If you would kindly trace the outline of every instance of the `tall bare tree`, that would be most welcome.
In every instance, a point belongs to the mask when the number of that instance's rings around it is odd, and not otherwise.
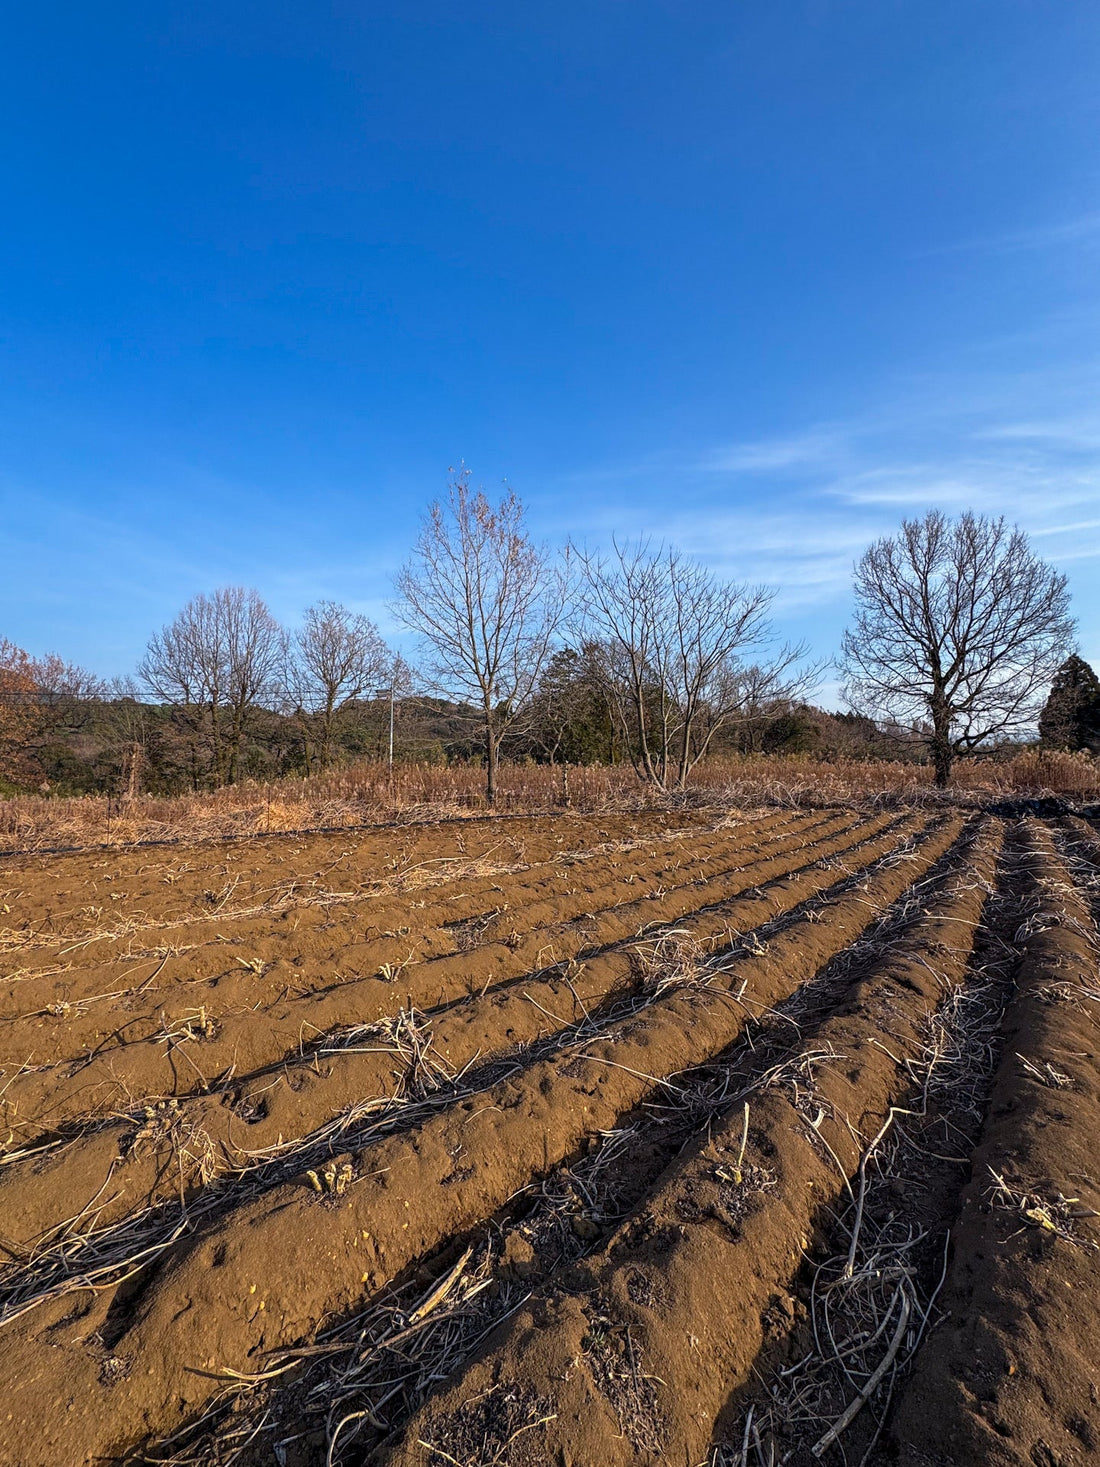
[[[769,661],[745,660],[773,642],[769,611],[774,593],[762,587],[748,587],[723,580],[671,547],[653,550],[647,541],[623,545],[615,543],[609,556],[577,551],[581,589],[578,597],[583,634],[604,648],[606,680],[620,722],[629,735],[640,774],[662,788],[683,788],[695,764],[706,754],[718,730],[753,711],[767,698],[776,703],[806,693],[818,670],[794,671],[805,649],[786,646]]]
[[[34,756],[44,768],[50,768],[72,742],[85,736],[109,694],[109,686],[106,681],[77,664],[65,660],[59,654],[51,653],[33,660],[38,715],[32,745]]]
[[[247,718],[252,709],[272,702],[277,696],[280,670],[285,658],[285,634],[257,591],[238,587],[227,587],[214,592],[214,597],[225,632],[226,664],[226,691],[229,710],[229,743],[228,777],[230,783],[236,783],[240,776],[242,747]]]
[[[254,707],[273,696],[284,651],[283,633],[257,591],[230,586],[192,598],[174,620],[151,638],[138,675],[158,698],[181,707],[191,726],[192,781],[199,784],[198,745],[204,734],[209,738],[211,771],[215,785],[236,782],[240,775],[242,746],[247,716]]]
[[[428,667],[440,688],[478,707],[485,748],[488,803],[494,804],[501,742],[527,705],[551,651],[564,600],[563,581],[548,551],[534,544],[526,532],[523,505],[511,491],[494,507],[482,491],[472,492],[465,469],[450,484],[447,500],[430,506],[413,555],[397,576],[398,616],[425,641],[430,653]]]
[[[205,772],[200,761],[200,744],[210,741],[210,773],[216,786],[224,782],[222,723],[224,709],[226,660],[223,635],[213,598],[200,594],[191,599],[173,620],[150,638],[145,654],[138,666],[138,676],[156,698],[179,709],[186,727],[193,788],[200,788]]]
[[[904,521],[899,532],[872,543],[855,567],[856,614],[843,642],[847,699],[858,712],[921,724],[941,788],[949,782],[953,758],[1028,726],[1038,714],[1038,701],[1073,640],[1075,625],[1070,613],[1066,579],[1032,552],[1027,536],[1002,518],[992,519],[968,513],[953,521],[936,510],[919,519]]]
[[[116,787],[121,797],[131,799],[142,793],[150,756],[151,734],[156,722],[155,717],[140,698],[140,687],[134,678],[128,676],[113,678],[108,686],[103,721],[103,748],[116,770]]]
[[[334,735],[341,714],[389,679],[395,658],[372,621],[330,600],[323,600],[305,612],[302,626],[293,637],[288,660],[288,689],[301,718],[308,742],[316,729],[316,758],[322,772],[331,764]],[[312,750],[307,748],[307,762],[311,762]]]

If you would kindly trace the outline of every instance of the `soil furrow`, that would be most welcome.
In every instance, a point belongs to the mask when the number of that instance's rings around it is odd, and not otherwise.
[[[965,842],[948,853],[851,946],[787,1001],[749,1025],[742,1039],[705,1064],[669,1078],[638,1111],[595,1139],[584,1156],[553,1171],[533,1194],[526,1188],[490,1226],[451,1240],[440,1253],[417,1264],[409,1276],[390,1285],[364,1309],[325,1327],[322,1345],[307,1344],[271,1361],[277,1377],[227,1388],[224,1399],[213,1401],[206,1417],[150,1451],[150,1460],[206,1467],[226,1460],[236,1444],[256,1434],[241,1465],[267,1462],[281,1451],[289,1465],[327,1460],[328,1448],[340,1439],[335,1461],[362,1461],[376,1444],[398,1432],[444,1374],[453,1373],[501,1321],[521,1307],[536,1285],[543,1291],[559,1269],[590,1253],[643,1200],[681,1149],[730,1106],[730,1097],[776,1065],[798,1059],[799,1044],[791,1038],[836,1008],[860,978],[877,970],[888,947],[901,942],[971,854]],[[408,1332],[409,1315],[443,1289],[442,1301]],[[685,954],[685,965],[694,960],[694,981],[706,983],[709,969],[698,953]]]
[[[1084,899],[1090,901],[1094,911],[1100,908],[1100,832],[1083,820],[1076,817],[1065,817],[1059,824],[1057,840],[1073,870]]]
[[[760,853],[752,844],[738,850],[738,865],[700,885],[696,880],[656,896],[648,894],[596,914],[585,924],[546,929],[378,974],[255,1011],[251,1005],[216,1018],[201,1005],[171,1019],[163,1013],[155,1033],[119,1038],[117,1029],[78,1061],[16,1071],[5,1081],[0,1116],[20,1145],[67,1120],[129,1111],[144,1097],[180,1096],[207,1090],[233,1076],[251,1074],[310,1048],[341,1026],[357,1026],[390,1017],[400,1008],[430,1009],[634,935],[641,926],[676,920],[700,905],[701,892],[709,903],[719,902],[791,866],[791,857],[806,849],[815,857],[844,852],[897,818],[884,816],[858,823],[841,820],[838,834],[806,839],[799,830],[766,843]]]
[[[740,842],[814,823],[805,815],[784,814],[732,825],[725,823],[672,828],[656,836],[607,843],[591,852],[562,849],[550,860],[530,865],[516,861],[514,845],[473,858],[444,858],[432,863],[399,864],[389,879],[353,883],[348,891],[308,882],[302,892],[279,883],[263,894],[267,900],[240,903],[230,881],[207,892],[206,910],[198,917],[136,929],[131,919],[123,919],[113,937],[107,927],[87,940],[65,937],[43,956],[43,979],[37,979],[25,953],[14,958],[25,965],[0,998],[9,1014],[30,1013],[52,997],[80,1001],[87,992],[98,992],[118,964],[146,962],[167,950],[173,956],[166,977],[179,984],[195,980],[220,958],[227,966],[211,976],[229,975],[232,961],[219,948],[263,956],[273,936],[285,944],[292,934],[303,959],[343,950],[343,946],[404,928],[411,911],[419,913],[419,932],[448,934],[465,922],[477,922],[501,910],[501,884],[507,884],[513,905],[519,907],[559,896],[568,899],[575,891],[608,889],[689,861],[705,870],[707,862]],[[62,957],[66,960],[62,981],[48,982]]]
[[[994,890],[986,901],[964,981],[948,988],[922,1028],[921,1052],[906,1060],[908,1092],[903,1106],[861,1168],[859,1187],[825,1215],[816,1245],[781,1310],[791,1324],[766,1330],[767,1342],[753,1365],[750,1385],[734,1392],[720,1416],[709,1467],[742,1463],[747,1434],[751,1467],[782,1460],[790,1467],[814,1467],[814,1449],[834,1423],[846,1422],[820,1459],[884,1467],[882,1434],[889,1408],[925,1333],[943,1277],[949,1232],[984,1117],[993,1073],[999,1057],[999,1025],[1017,962],[1012,938],[1021,921],[1019,841],[1011,830],[999,861]],[[853,1416],[852,1403],[882,1367],[887,1344],[885,1320],[894,1325],[904,1302],[910,1318],[888,1367]]]
[[[861,978],[766,1087],[734,1105],[674,1164],[651,1197],[617,1232],[602,1255],[575,1269],[562,1291],[526,1305],[467,1371],[429,1403],[382,1459],[388,1464],[439,1464],[444,1449],[465,1467],[476,1462],[486,1403],[514,1391],[544,1403],[546,1420],[509,1462],[698,1463],[711,1440],[714,1422],[733,1385],[747,1380],[769,1331],[785,1317],[787,1293],[821,1208],[835,1200],[858,1167],[862,1150],[908,1086],[904,1059],[920,1050],[922,1021],[946,987],[961,981],[993,871],[1001,833],[988,829],[966,853],[967,860],[930,899],[928,915],[910,924],[871,972]]]
[[[946,1317],[924,1345],[891,1427],[900,1460],[907,1467],[974,1463],[1083,1467],[1100,1453],[1100,1400],[1095,1351],[1097,1249],[1100,1245],[1100,1177],[1096,1150],[1100,1126],[1100,1092],[1098,947],[1096,931],[1045,826],[1027,823],[1034,886],[1031,914],[1017,935],[1023,947],[1015,991],[1004,1018],[1004,1055],[994,1081],[988,1116],[954,1234],[951,1266],[941,1302]]]
[[[410,1014],[418,1029],[418,1048],[407,1056],[382,1032],[361,1031],[342,1038],[342,1048],[314,1049],[312,1062],[244,1081],[217,1095],[191,1097],[86,1133],[60,1149],[7,1164],[0,1173],[0,1247],[23,1249],[61,1222],[95,1211],[95,1227],[103,1227],[137,1207],[153,1205],[197,1189],[246,1160],[245,1154],[275,1145],[284,1137],[302,1137],[368,1097],[397,1097],[407,1086],[424,1047],[451,1073],[545,1038],[642,983],[660,966],[662,939],[656,934],[643,943],[601,952],[564,972],[531,974],[524,983],[486,993],[425,1020]],[[675,938],[711,952],[793,909],[836,878],[833,868],[765,883],[774,861],[748,868],[754,892],[682,918]],[[853,857],[859,848],[822,839],[813,849],[819,859],[839,850]]]
[[[556,862],[535,867],[497,866],[489,875],[457,870],[441,888],[403,889],[416,870],[399,879],[395,889],[369,888],[348,898],[352,905],[334,905],[335,896],[311,894],[304,905],[287,905],[283,891],[245,917],[217,908],[199,930],[160,931],[158,939],[129,935],[114,942],[48,955],[41,978],[25,965],[1,990],[0,1061],[25,1056],[27,1043],[37,1042],[47,1058],[53,1039],[80,1046],[83,1022],[94,1040],[102,1035],[104,999],[123,994],[129,1027],[157,1018],[166,1002],[193,1000],[197,986],[213,1011],[300,994],[416,959],[460,951],[481,937],[496,917],[500,936],[535,928],[547,901],[561,901],[560,921],[629,898],[650,885],[682,884],[688,871],[697,877],[732,852],[810,823],[774,819],[739,828],[671,832],[657,841],[621,843],[599,858],[564,851]]]
[[[231,1197],[219,1184],[200,1190],[192,1206],[143,1213],[114,1227],[98,1227],[99,1203],[110,1202],[110,1191],[60,1232],[58,1242],[36,1247],[29,1261],[12,1240],[6,1247],[19,1260],[4,1270],[4,1317],[82,1277],[95,1260],[99,1279],[112,1275],[100,1265],[103,1257],[127,1256],[136,1249],[160,1251],[181,1221],[188,1232],[213,1212],[223,1212],[312,1165],[319,1168],[328,1164],[336,1147],[352,1148],[354,1134],[371,1139],[415,1126],[425,1110],[433,1111],[459,1097],[471,1096],[562,1047],[583,1043],[615,1017],[614,1005],[606,1021],[589,1016],[539,1044],[511,1048],[505,1056],[452,1079],[417,1033],[419,1015],[405,1015],[386,1048],[396,1060],[395,1096],[363,1099],[318,1130],[263,1151],[244,1153],[245,1170],[230,1178]],[[837,881],[837,861],[825,859],[808,869],[774,883],[763,898],[780,923],[797,918],[798,903],[843,892],[858,878],[846,873]],[[176,1126],[177,1112],[155,1111],[141,1125],[143,1147],[164,1128],[183,1157],[196,1155],[204,1166],[210,1156],[186,1125]],[[886,831],[861,853],[868,865],[889,851],[888,859],[909,859],[897,847],[897,833]],[[623,998],[617,1011],[633,1016],[649,999],[644,993]],[[718,921],[714,928],[723,942],[731,937],[728,925]],[[763,951],[755,937],[748,940],[748,951]],[[813,922],[818,911],[807,907],[803,920]],[[178,1166],[172,1167],[176,1180],[181,1181]],[[753,922],[762,915],[754,909]],[[783,917],[793,908],[794,918]]]
[[[119,986],[120,973],[136,970],[132,988],[168,994],[205,980],[232,994],[234,978],[250,992],[267,987],[274,997],[288,983],[297,990],[332,980],[334,970],[360,971],[363,964],[400,963],[413,955],[453,952],[462,942],[464,924],[475,927],[510,908],[514,914],[555,897],[583,912],[634,894],[628,887],[689,865],[705,872],[710,861],[739,846],[815,823],[805,817],[778,816],[730,828],[685,827],[645,841],[618,842],[593,854],[562,850],[555,860],[535,866],[465,861],[447,866],[447,877],[429,886],[415,886],[424,865],[403,869],[390,883],[344,892],[311,892],[299,899],[278,887],[261,907],[224,907],[218,892],[210,892],[211,907],[194,926],[159,927],[144,934],[130,931],[83,946],[70,942],[44,957],[43,977],[23,962],[0,995],[6,1035],[12,1025],[48,1015],[48,1004],[69,1009],[69,1019],[96,995]],[[594,908],[576,905],[576,895],[597,895]],[[415,930],[408,923],[412,912],[418,915]]]
[[[60,945],[97,934],[103,929],[102,915],[173,922],[193,916],[210,916],[210,890],[230,886],[239,903],[257,905],[283,893],[324,893],[334,882],[385,885],[405,873],[420,871],[428,876],[452,862],[462,866],[506,854],[510,861],[532,866],[553,861],[571,852],[597,853],[605,846],[664,836],[672,829],[709,824],[713,814],[677,809],[579,815],[566,813],[534,819],[494,817],[322,834],[256,836],[234,846],[215,841],[176,845],[171,851],[123,850],[6,858],[0,866],[0,878],[10,910],[0,931],[0,945],[7,946],[40,939]]]
[[[119,1451],[146,1432],[165,1433],[211,1398],[220,1368],[246,1369],[266,1351],[312,1335],[326,1314],[348,1311],[367,1293],[452,1236],[495,1212],[516,1189],[562,1162],[592,1130],[606,1128],[639,1103],[661,1078],[705,1059],[731,1043],[744,1028],[745,1008],[730,1000],[729,987],[766,1006],[792,991],[852,939],[953,843],[962,822],[953,816],[928,833],[909,860],[880,865],[868,876],[865,892],[840,895],[819,921],[796,924],[779,935],[764,955],[739,958],[722,977],[728,988],[662,997],[567,1063],[544,1061],[486,1093],[461,1102],[415,1130],[335,1161],[352,1169],[346,1193],[318,1196],[307,1182],[280,1187],[233,1213],[231,1227],[218,1226],[180,1244],[126,1306],[126,1327],[113,1340],[111,1386],[101,1384],[104,1356],[94,1339],[112,1309],[109,1293],[93,1300],[85,1312],[65,1322],[72,1300],[56,1300],[11,1328],[2,1369],[20,1384],[4,1449],[26,1467],[57,1460],[60,1444],[73,1462]],[[46,1419],[43,1403],[56,1395],[58,1370],[63,1369],[72,1404],[63,1421]],[[897,841],[882,837],[884,851]]]

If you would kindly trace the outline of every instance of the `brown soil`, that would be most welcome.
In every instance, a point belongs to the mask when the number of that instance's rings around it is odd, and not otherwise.
[[[993,1084],[986,1125],[973,1160],[973,1178],[962,1197],[943,1307],[946,1318],[923,1353],[893,1424],[901,1461],[910,1467],[977,1462],[1048,1467],[1082,1467],[1100,1457],[1100,1382],[1096,1272],[1100,1247],[1100,1061],[1097,1020],[1100,1010],[1096,932],[1086,903],[1044,828],[1034,823],[1027,831],[1032,879],[1031,910],[1019,934],[1023,942],[1015,990],[1004,1019],[1004,1054]]]
[[[594,951],[645,926],[673,920],[698,907],[702,881],[711,903],[746,889],[742,870],[758,854],[789,854],[856,823],[848,816],[779,830],[769,846],[730,840],[728,834],[682,839],[653,859],[636,847],[624,853],[631,869],[609,883],[602,866],[571,861],[566,870],[502,873],[451,889],[434,904],[427,898],[372,906],[366,933],[361,909],[345,922],[325,919],[321,951],[309,932],[285,930],[286,917],[247,922],[248,934],[220,918],[214,938],[188,954],[209,976],[176,980],[172,997],[125,990],[127,975],[118,964],[66,980],[67,999],[29,1010],[23,987],[1,1043],[7,1054],[3,1118],[24,1144],[76,1119],[131,1111],[136,1100],[199,1093],[247,1078],[348,1028],[392,1016],[399,1006],[429,1010]],[[560,888],[552,898],[542,894],[550,883]],[[861,839],[862,824],[846,843]]]
[[[563,817],[5,861],[0,1012],[6,1149],[0,1160],[1,1463],[21,1467],[131,1460],[219,1464],[605,1464],[813,1462],[813,1442],[839,1420],[821,1461],[1085,1463],[1099,1418],[1087,1375],[1098,1344],[1094,1300],[1095,1191],[1097,966],[1089,831],[1041,822],[835,811],[736,818],[710,811]],[[990,964],[1020,955],[1018,980],[965,1125],[950,1109],[940,1034]],[[830,1326],[864,1361],[814,1396],[818,1427],[767,1415],[785,1380],[800,1381],[824,1278],[834,1303]],[[852,1287],[872,1277],[861,1261],[907,1213],[918,1218],[903,1285],[883,1296],[881,1330],[857,1336]],[[1034,887],[1022,920],[989,916],[1009,878]],[[897,1334],[897,1346],[847,1422],[841,1416]],[[933,1275],[950,1225],[950,1266],[935,1303]],[[827,1270],[852,1235],[852,1270]]]
[[[341,1033],[338,1018],[324,1030],[319,1003],[312,1026],[327,1042],[297,1052],[298,1029],[281,1032],[275,1023],[264,1037],[279,1057],[276,1067],[235,1075],[213,1093],[190,1093],[171,1106],[157,1100],[153,1117],[147,1104],[122,1121],[87,1129],[66,1144],[24,1145],[25,1159],[12,1155],[0,1181],[0,1236],[27,1247],[53,1227],[94,1207],[98,1228],[133,1209],[192,1191],[286,1137],[304,1137],[369,1096],[381,1101],[404,1092],[415,1078],[419,1052],[430,1045],[435,1062],[451,1072],[536,1042],[604,1007],[618,991],[628,992],[646,951],[636,944],[640,923],[651,931],[650,945],[661,943],[662,922],[699,901],[694,883],[619,904],[567,931],[543,929],[542,942],[562,954],[555,966],[528,973],[521,983],[484,989],[460,1003],[445,1002],[419,1015],[413,1011],[418,976],[410,969],[401,977],[407,1025],[394,1031],[385,1019]],[[774,918],[831,873],[811,872],[799,884],[773,878],[789,873],[802,852],[806,864],[852,851],[884,822],[876,821],[853,832],[829,836],[827,826],[733,848],[744,867],[705,878],[708,907],[689,916],[677,931],[710,948],[728,941],[730,932],[758,926],[763,912]],[[464,955],[470,971],[480,979],[487,949],[503,962],[518,958],[525,943],[484,941]],[[372,984],[380,1006],[393,1004],[392,984]],[[531,916],[512,904],[513,923]],[[751,888],[754,895],[729,898],[725,894]],[[147,1067],[161,1055],[141,1051]]]
[[[468,1400],[521,1383],[552,1404],[556,1419],[541,1432],[542,1459],[614,1464],[701,1461],[731,1390],[746,1383],[776,1321],[792,1318],[790,1289],[822,1208],[834,1204],[859,1167],[861,1152],[906,1090],[905,1060],[919,1053],[922,1022],[947,983],[960,982],[982,905],[981,879],[991,879],[999,832],[990,830],[972,848],[962,873],[953,872],[934,895],[928,915],[917,920],[846,990],[826,1020],[806,1030],[777,1071],[740,1089],[735,1100],[662,1176],[645,1202],[619,1227],[601,1253],[548,1294],[537,1296],[512,1321],[490,1351],[413,1419],[400,1444],[382,1455],[389,1465],[442,1461]]]

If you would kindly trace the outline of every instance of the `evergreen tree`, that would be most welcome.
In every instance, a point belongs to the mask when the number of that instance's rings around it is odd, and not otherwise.
[[[1091,666],[1076,654],[1071,654],[1061,665],[1054,677],[1050,693],[1039,719],[1039,730],[1042,741],[1048,747],[1072,750],[1088,749],[1100,753],[1100,681]]]
[[[616,763],[617,746],[616,730],[603,679],[600,649],[587,643],[580,650],[569,647],[562,648],[550,658],[532,701],[529,735],[536,757],[575,764]]]

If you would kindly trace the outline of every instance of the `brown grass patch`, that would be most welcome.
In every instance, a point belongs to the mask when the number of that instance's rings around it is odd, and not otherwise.
[[[391,775],[386,765],[370,761],[321,777],[243,784],[207,793],[133,798],[18,796],[0,800],[0,850],[23,851],[207,840],[468,817],[486,814],[483,771],[476,765],[401,765]],[[975,803],[999,799],[1058,796],[1080,801],[1100,798],[1100,762],[1090,756],[1028,749],[1009,759],[975,758],[957,761],[950,790],[936,791],[929,766],[895,761],[821,760],[800,756],[725,756],[698,765],[686,794],[667,796],[640,781],[629,766],[576,768],[569,771],[569,808],[582,812],[643,807],[687,800],[751,807],[769,805],[820,807],[834,804]],[[498,814],[541,812],[564,807],[562,771],[546,766],[515,764],[502,766],[496,810]]]

